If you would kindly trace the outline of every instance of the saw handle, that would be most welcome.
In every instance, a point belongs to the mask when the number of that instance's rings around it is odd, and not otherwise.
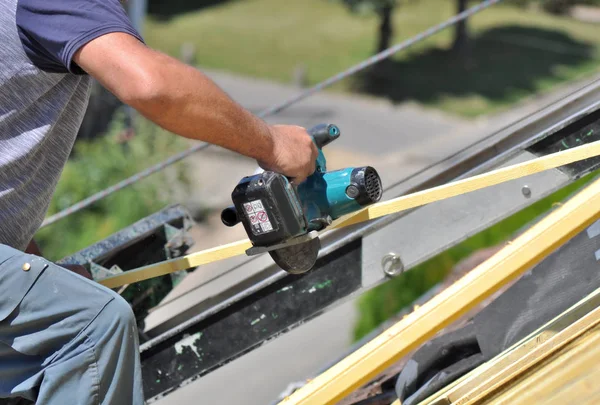
[[[340,130],[336,125],[332,124],[320,124],[313,127],[307,131],[313,139],[314,142],[318,149],[321,149],[336,139],[340,136]]]
[[[229,227],[232,227],[238,224],[241,220],[235,207],[235,206],[232,205],[224,209],[221,214],[221,219],[223,224]]]
[[[341,133],[338,127],[333,124],[319,124],[307,130],[308,133],[319,150],[319,154],[316,163],[316,172],[326,171],[326,160],[322,151],[323,147],[337,139]],[[292,184],[292,178],[285,176],[295,189],[298,185],[296,184]]]

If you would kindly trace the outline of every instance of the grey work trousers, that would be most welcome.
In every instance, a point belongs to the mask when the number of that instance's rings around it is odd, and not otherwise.
[[[132,310],[127,302],[111,290],[37,256],[27,254],[0,244],[0,398],[20,397],[33,401],[38,405],[86,405],[90,404],[131,405],[144,404],[143,397],[136,325]]]

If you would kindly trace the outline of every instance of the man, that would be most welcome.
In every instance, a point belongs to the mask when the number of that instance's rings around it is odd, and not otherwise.
[[[87,103],[91,77],[95,78],[120,99],[160,126],[181,136],[209,142],[255,159],[264,168],[282,173],[300,182],[313,172],[317,151],[304,128],[293,126],[269,126],[234,102],[202,73],[148,47],[132,27],[118,0],[0,0],[0,398],[21,397],[46,405],[82,404],[143,404],[138,353],[137,331],[129,305],[115,293],[81,276],[57,266],[25,250],[43,219],[56,184],[70,152]]]

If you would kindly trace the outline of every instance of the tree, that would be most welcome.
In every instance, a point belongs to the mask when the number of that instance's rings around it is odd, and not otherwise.
[[[455,32],[453,46],[453,50],[464,56],[468,57],[469,49],[469,39],[467,27],[467,19],[458,22],[455,26]],[[466,10],[468,4],[468,0],[457,0],[457,13],[461,13]]]
[[[567,14],[574,5],[578,3],[585,4],[594,3],[593,1],[589,2],[590,1],[562,0],[542,0],[542,8],[547,12],[553,14],[559,15],[563,15]]]
[[[393,28],[392,15],[397,2],[396,0],[341,0],[352,12],[375,12],[379,17],[379,21],[378,38],[376,52],[380,52],[390,47],[393,34]]]
[[[364,12],[375,12],[379,17],[379,24],[377,45],[376,52],[380,52],[390,47],[394,31],[392,17],[394,9],[398,4],[398,0],[341,0],[352,12],[366,13]],[[455,32],[453,45],[453,49],[464,56],[468,58],[469,50],[469,38],[467,26],[467,20],[463,20],[455,25]],[[468,0],[456,0],[457,9],[456,12],[460,13],[466,10],[468,5]],[[565,0],[554,0],[557,1],[567,1]]]

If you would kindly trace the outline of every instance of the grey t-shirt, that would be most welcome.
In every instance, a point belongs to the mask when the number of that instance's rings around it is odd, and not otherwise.
[[[88,102],[91,79],[72,61],[74,53],[87,42],[110,32],[124,32],[141,39],[133,27],[118,0],[0,0],[0,243],[24,250],[42,222],[58,180],[70,153]]]

